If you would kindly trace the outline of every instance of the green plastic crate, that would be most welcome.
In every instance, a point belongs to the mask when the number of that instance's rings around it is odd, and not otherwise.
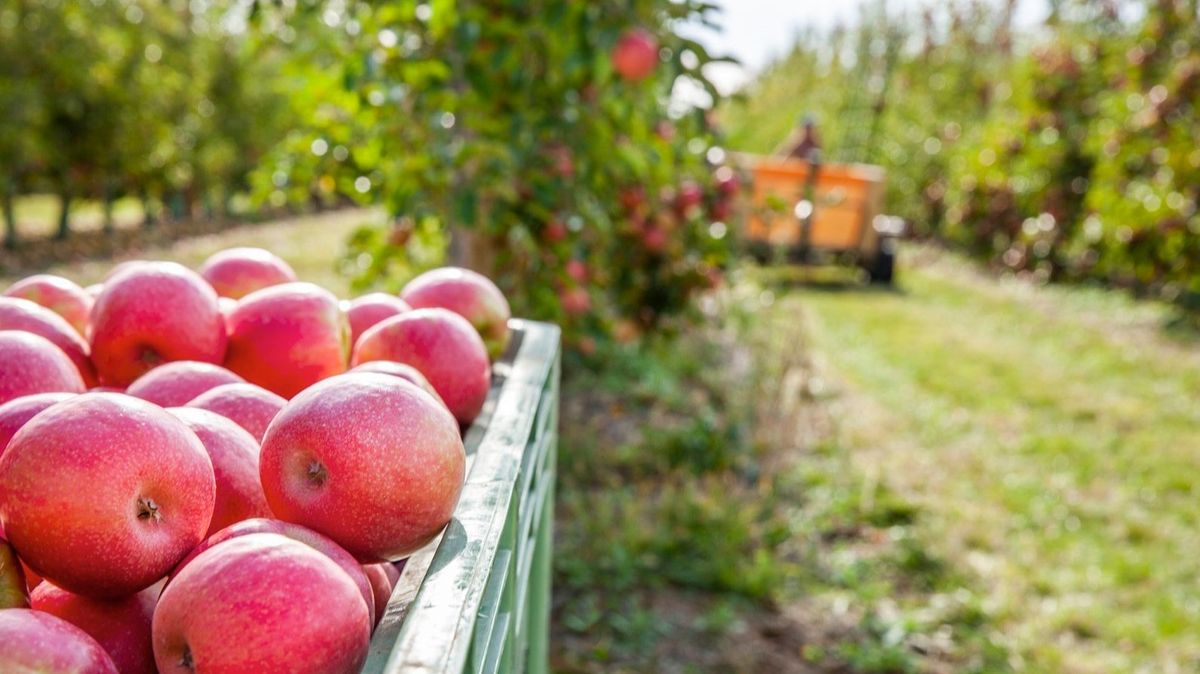
[[[560,364],[560,330],[554,325],[513,319],[510,323],[514,338],[505,357],[494,366],[492,387],[485,409],[466,434],[467,478],[454,516],[442,535],[409,559],[373,639],[364,672],[371,674],[443,674],[548,671],[548,635]]]

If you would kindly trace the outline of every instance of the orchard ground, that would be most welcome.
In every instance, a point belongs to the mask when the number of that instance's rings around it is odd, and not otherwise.
[[[794,271],[748,269],[716,297],[706,299],[701,324],[634,345],[607,345],[589,362],[568,358],[564,386],[555,589],[555,667],[563,672],[686,671],[860,672],[1062,672],[1185,671],[1199,663],[1200,595],[1195,586],[1197,533],[1195,470],[1200,460],[1200,341],[1172,328],[1170,307],[1081,288],[1041,288],[984,275],[959,257],[929,248],[905,248],[901,286],[892,292],[841,282],[797,283]],[[136,254],[196,265],[217,249],[245,245],[265,246],[288,260],[301,276],[347,297],[349,280],[338,272],[348,234],[373,212],[343,211],[242,227]],[[51,269],[86,284],[102,279],[112,260]]]

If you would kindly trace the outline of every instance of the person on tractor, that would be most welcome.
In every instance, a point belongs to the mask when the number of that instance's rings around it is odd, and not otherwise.
[[[782,144],[776,154],[792,159],[804,160],[813,163],[819,163],[819,154],[821,150],[821,143],[816,130],[814,117],[810,114],[806,114],[797,119],[797,125],[786,141]]]

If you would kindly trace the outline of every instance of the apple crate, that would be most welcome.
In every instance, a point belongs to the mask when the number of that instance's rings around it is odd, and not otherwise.
[[[483,411],[464,436],[468,475],[452,520],[441,535],[409,559],[372,640],[364,672],[371,674],[441,674],[548,671],[548,634],[560,363],[560,331],[556,325],[514,319],[510,322],[513,338],[506,355],[494,365],[492,388]]]

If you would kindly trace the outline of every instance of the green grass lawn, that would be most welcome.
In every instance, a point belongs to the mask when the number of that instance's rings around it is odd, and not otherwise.
[[[1195,671],[1200,664],[1200,560],[1200,349],[1163,331],[1172,314],[1167,306],[1133,301],[1115,293],[1077,288],[1039,288],[982,277],[956,257],[928,250],[909,249],[898,293],[858,287],[796,290],[818,361],[845,387],[839,438],[864,481],[878,481],[918,507],[922,513],[915,535],[935,554],[977,579],[983,606],[1017,670],[1040,672],[1146,672]]]
[[[301,280],[310,281],[326,287],[342,297],[349,296],[349,277],[339,273],[338,264],[346,251],[346,240],[354,229],[380,215],[372,211],[348,210],[283,219],[261,224],[250,224],[224,231],[218,234],[181,240],[168,247],[145,249],[122,259],[157,259],[177,261],[195,269],[211,254],[222,249],[237,246],[257,246],[273,251],[291,264]],[[48,272],[66,276],[84,285],[100,281],[119,260],[98,260],[51,268]],[[0,279],[6,285],[17,279]]]

